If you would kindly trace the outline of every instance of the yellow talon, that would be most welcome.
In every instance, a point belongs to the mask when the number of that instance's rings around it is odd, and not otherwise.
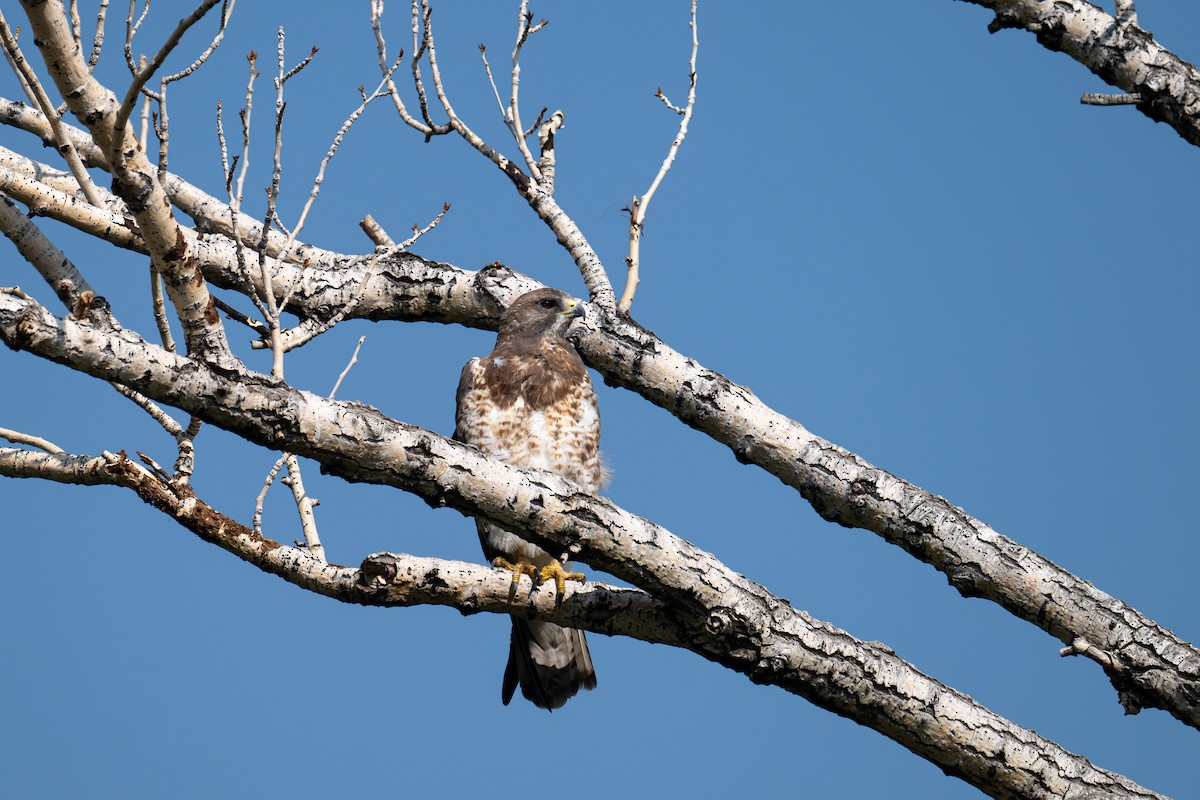
[[[502,557],[497,557],[493,562],[494,567],[507,569],[513,573],[512,578],[512,582],[514,586],[519,583],[519,579],[521,575],[525,574],[529,575],[535,586],[538,582],[538,574],[537,569],[534,565],[519,559],[516,564],[512,564]]]
[[[497,557],[492,563],[494,567],[506,569],[512,572],[512,585],[518,585],[521,575],[529,575],[535,588],[551,578],[554,579],[557,594],[560,598],[565,592],[565,581],[585,582],[585,577],[583,573],[575,572],[566,572],[561,563],[556,560],[539,570],[535,565],[520,559],[514,564],[501,557]]]
[[[565,581],[568,580],[579,582],[584,582],[585,578],[584,574],[579,572],[567,573],[557,560],[541,569],[539,584],[551,577],[554,578],[558,597],[563,595],[565,588]]]

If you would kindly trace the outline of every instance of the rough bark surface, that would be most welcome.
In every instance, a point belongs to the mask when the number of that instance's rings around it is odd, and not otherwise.
[[[1086,0],[963,0],[995,11],[995,16],[988,29],[994,33],[1006,28],[1019,28],[1034,34],[1038,42],[1049,50],[1063,52],[1082,64],[1107,83],[1139,97],[1137,108],[1151,119],[1168,124],[1192,145],[1200,145],[1200,71],[1158,43],[1151,33],[1139,27],[1135,21],[1119,20]]]
[[[1200,727],[1200,652],[1123,603],[988,527],[946,501],[874,466],[859,457],[807,431],[802,425],[765,405],[751,391],[684,356],[627,317],[598,310],[575,340],[584,359],[611,384],[629,388],[730,448],[740,461],[760,466],[800,492],[822,516],[841,525],[871,530],[937,569],[965,596],[988,598],[1071,646],[1081,640],[1091,647],[1075,649],[1101,663],[1117,691],[1120,702],[1131,713],[1145,707],[1163,708],[1191,726]],[[501,312],[514,297],[542,285],[503,266],[472,272],[403,252],[386,257],[333,255],[305,267],[269,260],[276,287],[291,286],[288,309],[302,318],[301,324],[282,335],[285,344],[341,312],[360,290],[369,270],[373,277],[348,316],[379,320],[432,321],[495,329]],[[18,158],[9,160],[15,177],[3,184],[25,203],[41,203],[44,211],[123,247],[148,252],[147,246],[114,214],[91,207],[36,180],[51,168]],[[244,290],[248,279],[261,293],[261,274],[241,274],[234,245],[222,234],[200,234],[180,229],[204,268],[205,279],[222,288]]]
[[[882,733],[995,797],[1088,797],[1108,793],[1128,797],[1158,796],[987,710],[972,699],[930,678],[885,648],[860,641],[833,626],[816,620],[721,564],[714,556],[552,473],[521,470],[431,432],[389,419],[371,406],[326,400],[257,373],[233,373],[149,346],[130,333],[106,331],[55,316],[30,301],[3,294],[0,298],[0,337],[7,344],[98,377],[128,383],[136,377],[147,396],[184,409],[256,443],[313,458],[328,472],[350,480],[393,485],[441,505],[524,532],[539,545],[570,553],[637,586],[666,605],[656,609],[657,641],[671,641],[765,684],[775,685]],[[356,576],[322,563],[296,565],[278,544],[213,515],[187,493],[180,497],[166,483],[118,460],[109,468],[153,505],[173,515],[198,520],[196,533],[275,573],[296,572],[301,585],[324,576],[331,583],[352,581],[379,590],[400,580],[429,588],[451,576],[401,568],[386,556],[370,557]]]

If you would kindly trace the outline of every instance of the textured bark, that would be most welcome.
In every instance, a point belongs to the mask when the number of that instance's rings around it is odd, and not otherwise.
[[[627,387],[730,448],[740,461],[758,465],[801,493],[824,518],[845,526],[870,530],[941,571],[963,596],[989,599],[1069,645],[1082,638],[1093,647],[1084,653],[1101,664],[1129,714],[1146,707],[1162,708],[1192,727],[1200,727],[1200,651],[1132,608],[993,529],[945,500],[874,466],[858,456],[807,431],[802,425],[765,405],[752,392],[679,353],[627,318],[599,313],[589,318],[576,343],[586,362],[601,373],[609,384]],[[509,300],[542,284],[500,266],[473,273],[407,255],[382,264],[354,315],[370,318],[451,322],[493,329]],[[361,280],[361,272],[348,265],[337,271],[310,270],[301,275],[291,311],[322,320],[340,306]]]
[[[879,468],[806,430],[801,424],[764,405],[752,392],[677,352],[628,318],[598,310],[576,342],[586,361],[611,384],[629,388],[730,448],[741,462],[756,464],[798,490],[824,518],[846,526],[870,530],[944,573],[963,596],[988,598],[1098,662],[1105,670],[1123,706],[1132,714],[1144,707],[1163,708],[1191,726],[1200,727],[1200,652],[1135,610],[973,518],[956,506]],[[333,265],[305,267],[270,261],[275,287],[293,286],[288,309],[303,318],[300,326],[282,334],[285,344],[341,312],[360,289],[369,268],[375,273],[349,317],[434,321],[494,329],[504,307],[518,295],[542,285],[499,265],[474,273],[404,253],[373,263],[373,257],[332,255]],[[50,168],[18,158],[7,161],[21,172],[3,185],[20,200],[119,245],[146,252],[146,245],[115,216],[35,181]],[[261,274],[243,275],[238,268],[235,246],[226,237],[181,231],[204,267],[206,279],[223,288],[244,291],[248,280],[261,292]]]
[[[116,98],[92,76],[79,48],[75,46],[65,10],[59,0],[24,0],[23,5],[29,18],[34,40],[40,51],[49,73],[73,114],[86,125],[96,145],[106,154],[120,153],[120,164],[113,164],[114,191],[124,200],[163,280],[183,327],[189,351],[225,361],[231,361],[220,318],[206,285],[198,262],[182,230],[172,215],[170,202],[157,178],[157,170],[147,159],[136,139],[127,128],[116,134],[114,130],[119,104]]]
[[[35,478],[80,485],[112,485],[124,487],[205,541],[218,546],[262,570],[312,592],[347,603],[386,607],[429,604],[451,606],[466,614],[485,612],[524,615],[608,634],[628,636],[653,643],[681,644],[680,624],[663,604],[641,590],[607,586],[592,582],[582,585],[569,582],[561,599],[556,598],[552,588],[533,591],[526,579],[514,593],[510,574],[477,564],[391,553],[369,555],[358,568],[335,565],[316,558],[302,547],[291,547],[266,538],[204,503],[185,485],[173,484],[130,461],[125,455],[89,456],[42,453],[0,446],[0,475],[16,478]]]
[[[822,516],[841,525],[871,530],[937,569],[965,596],[987,598],[1070,645],[1082,640],[1091,646],[1074,648],[1103,666],[1127,712],[1146,707],[1164,708],[1189,725],[1200,728],[1200,652],[1128,606],[980,522],[943,499],[882,470],[806,430],[803,425],[769,408],[748,390],[679,353],[624,316],[596,314],[576,342],[586,361],[612,384],[629,388],[731,448],[738,460],[760,466],[800,492]],[[284,342],[322,324],[344,308],[361,286],[369,268],[375,274],[350,316],[380,319],[437,321],[495,329],[502,310],[511,299],[542,284],[498,265],[475,273],[402,253],[372,266],[372,257],[335,256],[335,267],[300,267],[271,261],[276,286],[294,286],[288,309],[303,318],[300,326],[284,334]],[[36,184],[31,175],[44,174],[45,166],[30,162],[21,167],[26,178],[5,183],[17,197],[119,244],[145,252],[146,246],[113,215]],[[238,268],[235,248],[227,238],[184,230],[182,234],[204,265],[206,278],[220,287],[244,291],[247,281]],[[255,272],[249,278],[261,292],[261,277]]]
[[[546,591],[512,593],[509,578],[484,567],[396,554],[375,554],[358,569],[325,564],[305,551],[265,539],[206,505],[190,492],[121,458],[89,458],[0,447],[0,474],[87,484],[123,485],[206,540],[304,588],[348,602],[378,605],[445,604],[461,610],[524,614],[583,628],[684,647],[763,683],[775,685],[884,733],[947,771],[998,797],[1156,796],[991,713],[878,646],[867,644],[804,614],[678,537],[551,476],[508,468],[435,434],[394,421],[366,406],[326,401],[244,368],[230,358],[217,366],[169,354],[131,334],[88,320],[59,319],[19,296],[0,294],[0,339],[97,377],[149,386],[147,393],[261,444],[307,455],[341,478],[394,485],[440,504],[523,531],[538,543],[572,552],[642,588],[570,587],[560,604]],[[604,270],[573,221],[554,202],[551,183],[541,188],[508,161],[495,161],[577,261],[601,307],[577,337],[581,353],[612,385],[629,387],[799,491],[824,518],[843,525],[871,530],[942,571],[963,595],[990,598],[1103,666],[1128,712],[1154,705],[1200,728],[1200,652],[1127,606],[995,531],[944,500],[886,473],[764,405],[753,393],[677,352],[626,317],[615,314]],[[109,210],[83,203],[61,171],[0,153],[0,191],[101,239],[150,255],[165,275],[195,355],[224,351],[224,338],[204,282],[243,292],[263,278],[239,272],[228,207],[172,175],[162,178],[127,139]],[[346,308],[371,268],[375,275],[351,316],[375,319],[424,320],[493,328],[510,299],[541,284],[503,267],[470,272],[403,253],[374,266],[372,256],[343,255],[306,246],[295,258],[307,267],[267,260],[277,295],[295,285],[287,308],[301,316],[300,336]],[[1090,3],[970,1],[997,11],[991,28],[1022,27],[1138,97],[1141,110],[1196,144],[1197,70],[1162,48],[1126,14],[1120,25]],[[58,1],[23,0],[52,76],[92,133],[68,129],[88,164],[107,169],[115,99],[82,69]],[[19,104],[0,100],[0,119],[44,137],[44,118]],[[237,228],[244,244],[255,246],[262,224],[242,215]],[[202,234],[177,225],[169,203],[191,215]],[[273,233],[266,252],[278,252],[280,235]]]
[[[1034,33],[1039,43],[1048,49],[1063,52],[1082,64],[1107,83],[1139,96],[1138,109],[1151,119],[1168,124],[1191,144],[1200,145],[1200,71],[1155,41],[1152,34],[1138,27],[1135,17],[1119,21],[1086,0],[964,0],[996,12],[988,30],[995,32],[1005,28],[1019,28]]]
[[[172,205],[193,219],[199,231],[233,236],[232,218],[228,203],[212,196],[175,174],[167,171],[161,183]],[[0,121],[40,137],[45,145],[52,146],[50,125],[42,114],[21,102],[0,98]],[[112,172],[111,168],[100,149],[86,132],[64,123],[62,127],[72,144],[81,155],[86,165]],[[292,244],[287,260],[293,263],[330,267],[346,257],[297,240]],[[237,216],[239,240],[248,248],[257,251],[262,235],[262,222],[240,212]],[[43,165],[36,165],[44,170],[32,176],[53,188],[74,193],[77,186],[64,180],[58,181],[60,176],[70,177],[70,173]],[[288,237],[274,228],[268,230],[264,252],[273,259],[281,252]],[[22,161],[32,165],[37,163],[19,156]],[[11,151],[0,149],[11,159]]]
[[[1104,796],[1153,797],[1158,796],[994,714],[968,697],[925,675],[883,647],[865,643],[790,606],[688,542],[549,472],[523,471],[433,433],[390,419],[371,407],[319,398],[261,374],[235,374],[161,350],[123,332],[111,333],[55,316],[30,301],[0,295],[0,337],[5,343],[101,378],[127,383],[136,375],[147,396],[179,407],[259,444],[319,460],[324,470],[343,478],[397,486],[426,499],[525,533],[543,548],[567,552],[634,584],[665,605],[656,619],[662,642],[677,637],[679,644],[762,683],[775,685],[876,730],[995,797],[1047,798]],[[278,574],[296,573],[296,581],[358,582],[383,593],[385,587],[448,583],[450,572],[432,577],[417,566],[401,568],[402,557],[370,557],[356,576],[325,564],[296,564],[277,544],[218,518],[189,494],[177,496],[169,485],[120,459],[107,469],[125,470],[119,480],[174,517],[210,520],[197,532]]]

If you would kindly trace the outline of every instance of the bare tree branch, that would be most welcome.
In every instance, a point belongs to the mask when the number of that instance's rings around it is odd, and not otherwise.
[[[56,149],[60,152],[87,199],[96,206],[100,204],[97,191],[70,139],[66,136],[60,117],[43,88],[39,79],[24,57],[2,13],[0,13],[0,38],[10,62],[21,78],[23,84],[49,124]]]
[[[646,193],[640,198],[636,196],[631,201],[630,210],[629,252],[626,259],[627,269],[627,281],[617,309],[628,315],[640,278],[640,242],[648,207],[661,182],[669,171],[688,132],[688,125],[692,117],[696,98],[698,38],[696,15],[697,1],[692,0],[690,26],[692,33],[692,48],[689,63],[689,89],[686,103],[682,109],[672,105],[659,87],[657,95],[666,106],[681,116],[679,128],[666,157]]]
[[[126,136],[126,124],[136,104],[138,97],[146,83],[161,67],[169,55],[179,43],[188,29],[206,15],[220,0],[202,0],[199,6],[190,14],[182,19],[152,59],[138,69],[113,120],[111,139],[113,146],[109,151],[109,162],[115,164],[122,164],[124,143]]]
[[[1200,71],[1158,43],[1151,34],[1138,27],[1132,3],[1117,3],[1118,20],[1086,0],[1060,0],[1050,4],[1033,0],[965,0],[996,12],[988,28],[993,33],[1006,28],[1020,28],[1035,34],[1039,43],[1048,49],[1065,53],[1085,66],[1104,81],[1138,97],[1137,108],[1153,120],[1167,123],[1192,145],[1200,145]]]
[[[40,437],[4,428],[0,428],[0,437],[12,443],[27,445],[38,448],[50,454],[63,454],[65,451],[50,441]]]
[[[94,79],[78,51],[74,49],[61,0],[22,0],[39,48],[52,76],[77,118],[86,121],[97,145],[109,155],[109,161],[114,167],[116,192],[126,203],[164,281],[181,321],[190,352],[201,353],[231,366],[237,364],[229,350],[217,311],[201,275],[199,265],[188,247],[188,241],[171,214],[169,202],[153,168],[146,159],[135,137],[118,124],[119,116],[115,97]]]
[[[938,497],[809,432],[802,424],[766,406],[755,394],[682,354],[635,323],[611,314],[588,318],[575,342],[585,360],[612,384],[631,389],[693,427],[730,447],[737,459],[760,466],[800,492],[824,518],[844,526],[870,530],[941,571],[963,596],[987,598],[1067,644],[1082,637],[1114,655],[1125,668],[1108,676],[1128,712],[1144,707],[1163,708],[1188,725],[1200,728],[1200,651],[1133,609]],[[382,262],[352,316],[373,319],[438,321],[494,329],[507,302],[542,285],[501,266],[471,272],[405,255],[399,262]],[[309,270],[296,288],[292,310],[304,317],[341,304],[355,290],[364,266],[335,271]],[[1154,647],[1142,647],[1145,636],[1156,640]]]
[[[860,641],[797,610],[687,542],[552,473],[522,470],[430,432],[389,419],[373,408],[318,398],[266,377],[247,374],[238,382],[223,373],[126,336],[104,333],[48,314],[31,301],[0,296],[0,337],[6,344],[110,380],[127,380],[133,369],[144,379],[151,396],[197,414],[262,446],[283,448],[320,461],[329,472],[353,480],[391,485],[528,535],[535,542],[554,551],[566,551],[637,586],[667,604],[685,632],[685,646],[760,683],[776,685],[881,732],[949,772],[993,794],[1047,799],[1095,791],[1119,791],[1130,797],[1158,797],[1124,778],[1098,769],[1047,740],[992,713],[969,698],[929,678],[887,650]],[[200,504],[192,497],[169,505],[177,516],[193,515]],[[219,399],[239,396],[254,409],[253,414]]]
[[[236,214],[236,224],[227,204],[204,192],[176,175],[168,172],[163,179],[163,186],[174,206],[190,216],[202,231],[231,235],[250,248],[256,247],[262,236],[262,224],[246,214]],[[39,112],[20,103],[0,98],[0,121],[52,141],[49,124]],[[296,240],[291,248],[288,260],[297,263],[331,266],[347,257]],[[108,164],[99,148],[95,146],[88,134],[64,123],[63,131],[83,156],[86,165],[109,170]],[[271,228],[267,233],[266,253],[272,257],[277,257],[286,242],[286,236]],[[116,204],[124,208],[123,202],[103,190],[99,190],[106,207],[112,209]]]
[[[424,55],[428,59],[436,95],[448,118],[450,127],[473,148],[486,157],[510,179],[520,194],[556,236],[575,262],[594,302],[606,309],[616,308],[616,298],[602,262],[578,226],[561,208],[554,199],[552,186],[544,185],[486,142],[457,115],[450,100],[439,69],[431,20],[433,12],[428,0],[413,0],[414,38],[419,18],[423,23],[423,35],[413,58],[414,79],[423,110],[427,106],[417,64]],[[406,123],[429,136],[434,129],[426,114],[426,124],[422,125],[402,110],[401,117]],[[377,30],[377,39],[382,42],[381,26],[382,2],[372,5],[372,18]],[[518,122],[513,122],[513,136],[521,137],[523,133]],[[520,45],[514,50],[514,59],[519,57]],[[519,33],[518,45],[524,44]],[[534,163],[530,155],[526,161]]]

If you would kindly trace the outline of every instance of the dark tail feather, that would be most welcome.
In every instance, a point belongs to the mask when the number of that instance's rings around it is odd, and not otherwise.
[[[510,643],[509,657],[502,684],[502,702],[507,706],[519,684],[523,696],[538,707],[550,710],[561,707],[581,689],[594,689],[597,683],[584,632],[545,622],[514,619]]]

